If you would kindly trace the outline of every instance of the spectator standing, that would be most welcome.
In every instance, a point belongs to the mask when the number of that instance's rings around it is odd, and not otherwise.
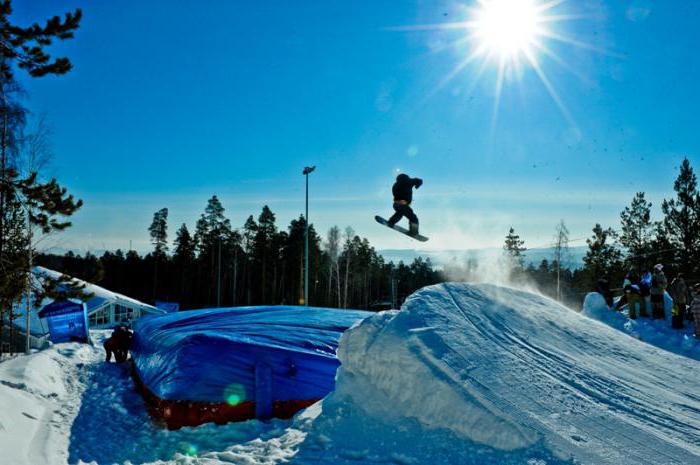
[[[628,317],[633,320],[637,318],[637,310],[641,311],[644,306],[644,301],[640,292],[639,286],[635,284],[629,284],[625,286],[623,295],[615,307],[616,310],[620,310],[625,304],[628,306]]]
[[[684,327],[683,321],[687,312],[688,292],[689,290],[686,284],[682,273],[678,273],[678,275],[674,278],[669,287],[669,292],[674,302],[672,322],[672,328],[679,329]]]
[[[644,317],[648,317],[649,315],[648,311],[651,309],[651,304],[650,291],[652,283],[652,277],[651,273],[647,270],[643,270],[639,282],[639,287],[640,293],[642,300],[640,307],[640,316]]]
[[[694,318],[695,329],[694,333],[696,338],[700,339],[700,283],[696,283],[694,287],[693,298],[691,304],[691,313]]]
[[[650,292],[652,311],[652,319],[665,319],[664,296],[667,286],[667,279],[663,271],[663,264],[656,264],[653,272]]]
[[[597,281],[596,291],[603,296],[605,300],[608,307],[612,308],[614,304],[612,290],[611,292],[609,282],[607,278],[602,278]]]

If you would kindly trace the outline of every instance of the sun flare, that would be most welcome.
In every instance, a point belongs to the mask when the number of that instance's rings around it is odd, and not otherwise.
[[[535,46],[537,40],[541,33],[540,24],[542,20],[542,16],[533,0],[482,0],[474,13],[473,22],[474,38],[484,52],[491,56],[495,56],[502,60],[517,60],[521,54],[529,54]]]
[[[473,85],[485,76],[493,77],[495,86],[493,124],[497,118],[503,89],[506,84],[520,83],[529,72],[534,73],[569,123],[575,127],[573,119],[546,72],[544,65],[548,62],[580,77],[583,73],[577,72],[576,67],[559,55],[562,48],[568,46],[614,56],[612,52],[597,47],[567,34],[565,23],[576,20],[590,18],[589,14],[576,13],[576,4],[567,0],[471,0],[461,6],[461,17],[459,21],[394,27],[388,29],[398,31],[440,31],[446,38],[449,33],[452,38],[447,45],[436,47],[434,53],[450,50],[456,51],[459,59],[450,71],[446,73],[429,95],[433,95],[467,69]]]

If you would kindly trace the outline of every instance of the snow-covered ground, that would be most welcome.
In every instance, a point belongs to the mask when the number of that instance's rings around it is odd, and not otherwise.
[[[608,307],[603,297],[599,293],[591,292],[585,298],[581,313],[647,343],[700,361],[700,341],[694,337],[694,323],[685,320],[683,329],[672,329],[671,324],[671,318],[673,302],[667,292],[665,296],[665,320],[656,320],[640,317],[635,320],[628,319],[628,311],[626,305],[621,312],[613,310]]]
[[[402,311],[376,314],[344,334],[339,351],[342,365],[338,373],[336,391],[290,421],[250,422],[167,431],[152,425],[124,366],[102,364],[101,333],[93,334],[97,347],[64,343],[46,351],[0,363],[0,449],[11,452],[1,458],[12,464],[116,463],[191,464],[347,464],[351,463],[529,465],[584,464],[700,464],[700,362],[648,344],[597,321],[567,309],[546,298],[506,288],[486,285],[447,284],[425,288],[409,298]]]

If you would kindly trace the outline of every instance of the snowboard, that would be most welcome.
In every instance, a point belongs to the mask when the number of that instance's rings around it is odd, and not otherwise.
[[[389,225],[387,220],[379,216],[375,216],[375,220],[379,223],[385,226],[395,230],[409,237],[417,240],[421,242],[424,242],[428,241],[428,238],[419,234],[415,235],[410,234],[408,230],[402,227],[396,225],[392,226]]]

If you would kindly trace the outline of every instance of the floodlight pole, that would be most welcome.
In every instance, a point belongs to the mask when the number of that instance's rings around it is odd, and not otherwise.
[[[221,233],[219,230],[218,239],[218,254],[217,287],[217,307],[221,307],[221,249],[222,245],[221,242],[222,240]]]
[[[304,305],[308,307],[308,289],[309,267],[308,242],[309,228],[308,202],[309,182],[309,174],[315,170],[315,166],[310,167],[304,167],[303,174],[306,178],[306,191],[305,214],[305,231],[304,235],[305,245],[305,256],[304,279]]]
[[[25,310],[26,314],[25,343],[25,354],[28,355],[31,353],[31,328],[32,292],[33,252],[33,234],[32,225],[30,220],[32,211],[28,207],[27,212],[28,221],[27,222],[28,244],[28,267],[26,295],[26,306]]]

